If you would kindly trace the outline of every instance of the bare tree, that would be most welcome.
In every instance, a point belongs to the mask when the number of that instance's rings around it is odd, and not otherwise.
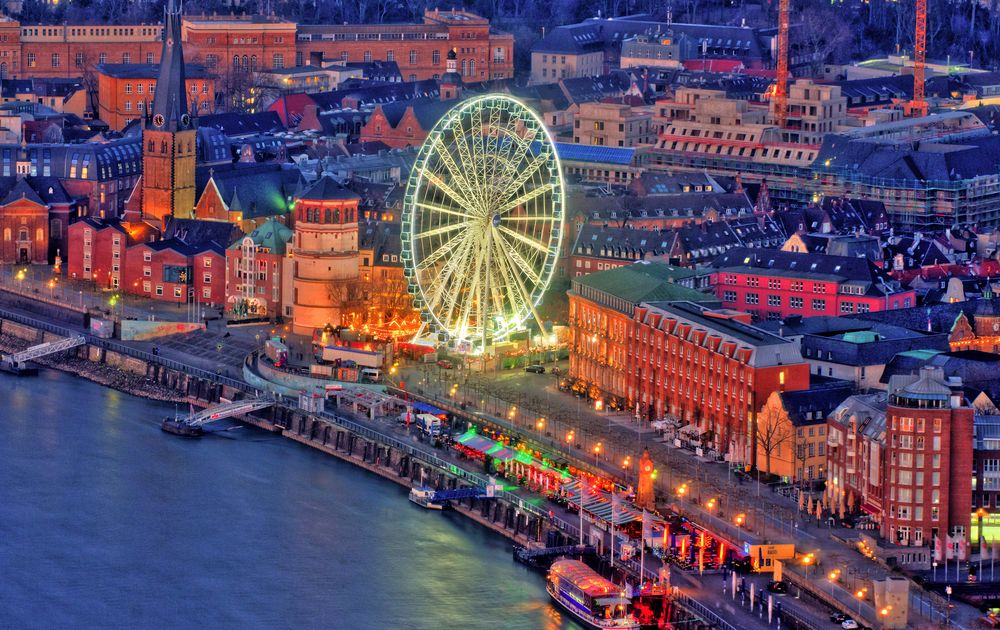
[[[813,75],[819,74],[824,64],[829,61],[842,61],[841,57],[849,50],[853,37],[850,26],[837,10],[818,6],[811,6],[803,10],[797,28],[791,30],[791,40],[799,52],[805,55],[810,65],[810,70]]]
[[[757,446],[764,454],[766,472],[773,474],[772,461],[772,456],[780,453],[783,446],[793,441],[794,430],[787,415],[780,406],[780,401],[770,400],[757,415]],[[775,391],[771,397],[779,396]]]

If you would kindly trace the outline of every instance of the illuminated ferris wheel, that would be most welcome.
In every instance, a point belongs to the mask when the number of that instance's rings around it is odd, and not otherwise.
[[[541,325],[536,308],[553,275],[559,252],[564,213],[564,186],[554,144],[541,119],[520,101],[504,95],[487,95],[465,100],[453,108],[436,124],[421,148],[408,183],[402,217],[403,261],[409,289],[421,314],[424,332],[433,333],[437,340],[467,351],[479,351],[505,338],[532,317]]]

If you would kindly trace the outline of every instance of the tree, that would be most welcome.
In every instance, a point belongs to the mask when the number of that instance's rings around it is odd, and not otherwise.
[[[810,74],[815,75],[821,73],[824,63],[846,61],[853,37],[849,24],[841,16],[841,11],[823,6],[810,6],[802,11],[797,27],[791,30],[791,43],[810,64]]]
[[[756,430],[758,451],[764,454],[766,473],[775,474],[772,465],[772,456],[781,456],[782,447],[793,442],[794,434],[794,429],[789,418],[782,405],[779,392],[772,392],[767,402],[757,415]]]

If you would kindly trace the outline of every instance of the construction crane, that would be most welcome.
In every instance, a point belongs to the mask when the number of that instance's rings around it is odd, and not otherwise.
[[[915,40],[914,45],[913,96],[909,106],[909,115],[915,117],[926,116],[930,110],[925,97],[926,42],[927,20],[927,0],[915,0]]]
[[[776,82],[774,96],[774,114],[777,125],[782,128],[786,126],[787,120],[788,77],[789,71],[788,65],[789,45],[789,24],[790,0],[779,0],[779,18],[777,48],[777,61]],[[921,0],[926,4],[927,0]]]

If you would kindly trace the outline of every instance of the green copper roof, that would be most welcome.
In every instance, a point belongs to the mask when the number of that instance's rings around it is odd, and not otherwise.
[[[585,287],[589,287],[634,304],[645,302],[680,300],[699,301],[716,300],[715,297],[678,284],[679,280],[698,275],[696,271],[657,262],[640,262],[575,278],[573,282]]]
[[[843,338],[846,342],[858,344],[871,343],[880,339],[880,335],[874,331],[867,330],[863,331],[852,331],[844,334]]]
[[[283,224],[272,218],[259,226],[248,235],[254,242],[257,246],[267,248],[272,253],[280,255],[285,255],[287,246],[294,234],[292,230]],[[243,239],[239,239],[230,246],[229,249],[237,250],[241,248]]]

